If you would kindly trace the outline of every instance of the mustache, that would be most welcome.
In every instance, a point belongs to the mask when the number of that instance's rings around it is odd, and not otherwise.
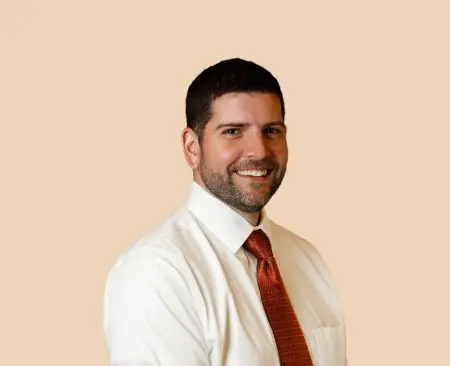
[[[279,165],[276,161],[269,159],[265,159],[261,160],[250,160],[233,165],[230,169],[231,171],[244,170],[250,170],[254,169],[263,170],[273,170],[278,169]]]

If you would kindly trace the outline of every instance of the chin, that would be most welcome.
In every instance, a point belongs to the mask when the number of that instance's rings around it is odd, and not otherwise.
[[[256,201],[263,201],[269,199],[271,196],[272,187],[269,185],[264,184],[260,185],[261,184],[256,184],[254,185],[250,185],[243,187],[239,187],[241,192],[244,196],[248,197],[249,200]]]
[[[261,209],[270,201],[271,197],[270,193],[268,192],[265,194],[249,194],[248,192],[242,195],[246,198],[245,199],[243,203],[253,210],[253,212],[259,211]]]

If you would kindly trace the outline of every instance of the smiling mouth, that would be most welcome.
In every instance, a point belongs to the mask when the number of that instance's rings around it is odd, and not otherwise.
[[[273,169],[252,169],[250,170],[239,170],[235,171],[236,174],[243,177],[266,177],[272,173]]]

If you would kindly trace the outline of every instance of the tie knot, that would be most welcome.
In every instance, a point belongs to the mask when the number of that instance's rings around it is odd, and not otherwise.
[[[273,254],[269,238],[261,229],[253,231],[245,242],[244,247],[246,249],[258,259],[264,259],[268,258],[273,257]]]

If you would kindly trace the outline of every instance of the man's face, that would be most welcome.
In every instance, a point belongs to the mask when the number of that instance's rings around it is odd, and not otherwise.
[[[205,127],[201,149],[201,159],[199,167],[199,173],[203,184],[208,190],[229,205],[243,212],[252,213],[257,212],[265,206],[279,187],[284,177],[287,165],[288,151],[286,136],[286,127],[282,118],[281,105],[277,96],[269,93],[229,93],[215,100],[212,106],[213,116]]]

